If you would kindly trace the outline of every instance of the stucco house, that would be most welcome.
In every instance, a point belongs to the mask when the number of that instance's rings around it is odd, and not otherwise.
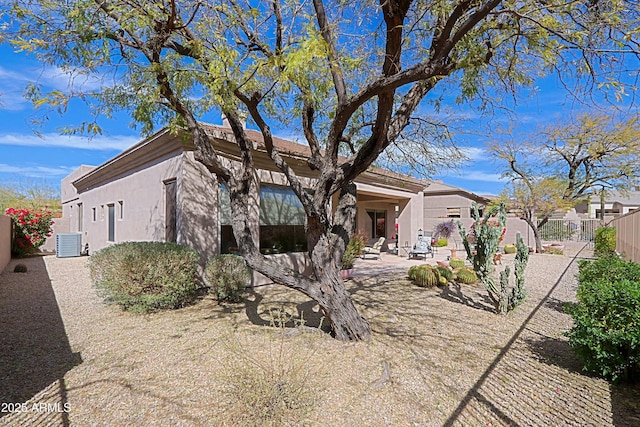
[[[192,143],[172,134],[165,128],[136,144],[100,166],[82,166],[63,179],[61,189],[63,217],[68,230],[56,230],[82,234],[82,245],[88,244],[91,252],[121,241],[170,241],[191,246],[201,254],[203,260],[215,255],[234,251],[235,244],[231,227],[227,190],[194,158]],[[415,241],[419,229],[424,228],[425,182],[385,170],[371,167],[357,179],[357,228],[371,237],[390,237],[398,233],[400,241]],[[291,263],[297,262],[291,254],[305,252],[304,217],[300,203],[286,184],[286,178],[275,168],[265,152],[261,133],[247,129],[247,133],[254,142],[260,187],[255,196],[255,226],[260,238],[260,248],[266,254],[288,254]],[[307,166],[309,147],[276,137],[275,143],[299,176],[304,177],[309,188],[313,188],[315,172]],[[207,132],[214,138],[215,147],[230,164],[236,161],[238,153],[230,127],[206,125]]]
[[[640,208],[640,191],[637,190],[624,193],[617,191],[606,191],[604,205],[605,211],[604,213],[605,217],[613,217],[620,216]],[[577,205],[575,209],[578,214],[582,214],[589,218],[600,218],[601,204],[601,200],[600,195],[592,195],[588,200]]]

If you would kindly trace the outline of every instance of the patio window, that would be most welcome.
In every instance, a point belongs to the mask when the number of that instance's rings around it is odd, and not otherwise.
[[[228,190],[224,184],[221,184],[219,194],[219,211],[220,233],[221,254],[233,253],[238,250],[236,241],[233,232],[231,222],[232,214],[231,216],[230,198]]]
[[[386,211],[369,211],[368,209],[367,213],[371,221],[371,234],[372,238],[386,237]]]
[[[291,188],[268,185],[262,185],[260,189],[260,250],[266,254],[274,253],[306,251],[306,238],[304,229],[306,217],[302,204]]]

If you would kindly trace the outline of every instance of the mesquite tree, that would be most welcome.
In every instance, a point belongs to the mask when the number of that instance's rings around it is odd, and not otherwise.
[[[521,138],[493,143],[489,149],[505,166],[505,175],[513,180],[506,188],[505,195],[510,201],[511,207],[520,212],[521,217],[533,231],[537,252],[543,252],[540,230],[557,210],[566,210],[591,196],[596,190],[604,187],[625,190],[636,187],[640,179],[640,120],[635,116],[625,120],[619,120],[614,115],[586,114],[576,120],[548,126],[526,140]]]
[[[408,135],[422,135],[414,130],[430,122],[424,118],[436,110],[444,96],[456,96],[458,101],[488,105],[500,91],[516,94],[517,88],[552,70],[584,77],[595,86],[620,72],[616,58],[636,50],[635,2],[552,1],[448,1],[386,0],[381,2],[320,0],[305,1],[257,0],[160,0],[153,2],[125,0],[7,0],[8,7],[1,10],[3,29],[0,38],[71,75],[69,90],[45,92],[36,83],[26,90],[37,106],[49,105],[64,111],[73,97],[87,102],[98,118],[124,108],[149,132],[160,122],[186,131],[195,144],[197,159],[229,189],[235,239],[249,266],[277,283],[299,290],[319,303],[339,339],[368,339],[371,329],[354,306],[339,274],[341,259],[355,222],[355,178],[369,167],[385,150],[404,147]],[[306,214],[306,238],[314,274],[309,278],[279,265],[259,252],[248,216],[252,191],[257,187],[253,147],[242,125],[243,113],[262,134],[269,157],[300,200]],[[310,193],[273,143],[272,124],[298,129],[311,149],[306,165],[318,175],[314,191]],[[199,120],[215,111],[228,117],[240,155],[237,169],[231,170],[219,156]],[[91,121],[65,130],[97,132],[100,124]]]

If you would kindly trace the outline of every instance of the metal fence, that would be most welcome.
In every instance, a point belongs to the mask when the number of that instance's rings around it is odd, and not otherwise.
[[[612,221],[610,225],[616,228],[616,238],[617,242],[616,249],[618,253],[624,254],[625,258],[635,262],[640,263],[640,210],[636,210],[628,214],[618,217]]]
[[[547,241],[593,241],[595,237],[595,230],[601,226],[601,221],[597,219],[578,219],[574,220],[554,219],[550,219],[545,225],[540,228],[541,239]]]

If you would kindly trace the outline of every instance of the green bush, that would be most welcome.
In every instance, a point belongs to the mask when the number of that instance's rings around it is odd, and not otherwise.
[[[616,229],[613,227],[601,227],[595,231],[594,254],[597,257],[607,257],[611,255],[615,254],[616,246]]]
[[[445,238],[438,238],[437,242],[435,243],[435,247],[444,247],[448,246],[448,240]]]
[[[251,271],[242,257],[235,255],[227,254],[223,254],[210,259],[207,263],[205,270],[205,280],[211,288],[211,292],[215,295],[218,301],[234,302],[238,302],[242,301],[242,295],[247,286],[251,283]]]
[[[107,247],[93,254],[90,259],[90,273],[93,284],[101,295],[108,302],[116,304],[125,310],[140,313],[145,313],[163,309],[173,309],[185,306],[195,301],[198,295],[200,286],[197,273],[198,253],[190,248],[172,243],[154,242],[124,242]]]
[[[573,316],[574,326],[567,334],[571,346],[583,362],[585,370],[615,381],[637,381],[640,377],[640,265],[611,257],[593,262],[581,262],[579,266],[577,303],[567,307],[567,311]]]
[[[624,260],[617,257],[611,257],[595,260],[597,261],[589,261],[583,260],[579,261],[579,266],[578,283],[593,282],[605,278],[610,282],[614,282],[623,280],[640,281],[640,264],[633,262]]]

